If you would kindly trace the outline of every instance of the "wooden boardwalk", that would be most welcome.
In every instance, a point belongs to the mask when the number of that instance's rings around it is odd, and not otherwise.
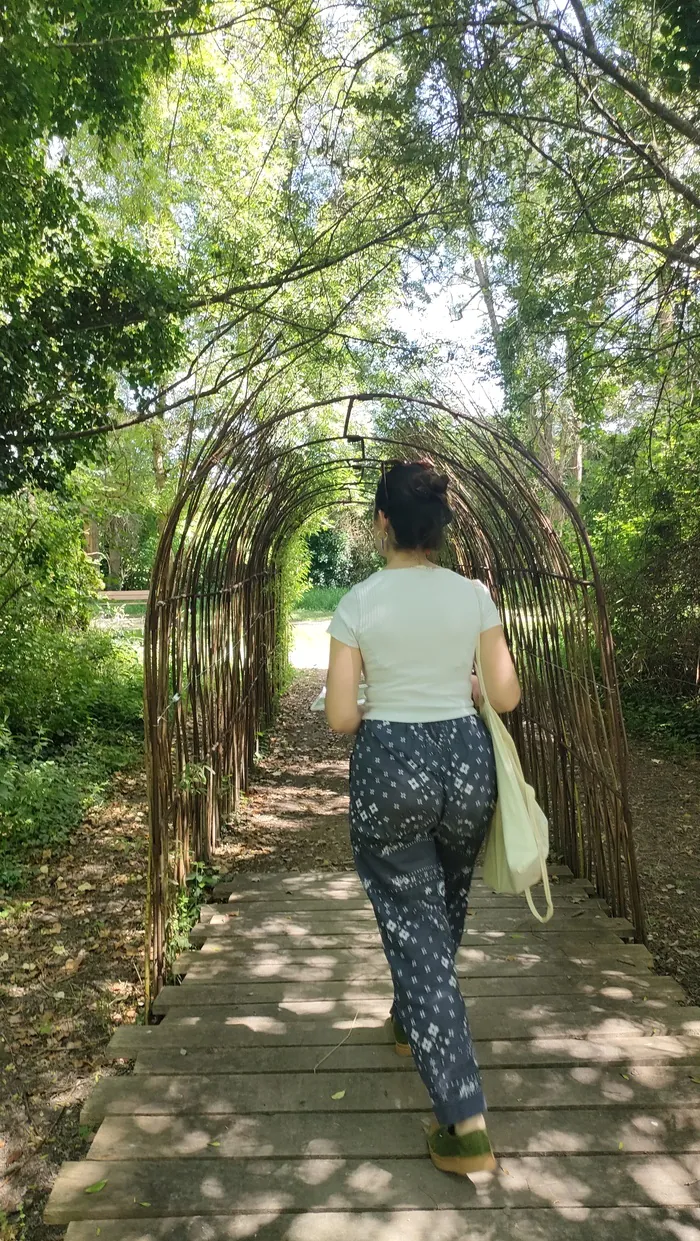
[[[136,1060],[133,1074],[102,1079],[85,1106],[83,1120],[97,1129],[87,1159],[63,1166],[46,1209],[46,1222],[67,1226],[68,1241],[324,1241],[700,1241],[700,1009],[684,1006],[684,993],[674,981],[652,974],[648,951],[630,942],[630,925],[610,918],[585,884],[559,873],[555,921],[542,929],[519,898],[494,897],[477,878],[458,966],[483,1074],[499,1171],[470,1181],[438,1173],[426,1157],[423,1123],[430,1105],[412,1062],[395,1056],[386,1022],[392,988],[370,908],[354,874],[243,876],[214,892],[225,904],[207,906],[179,967],[185,983],[162,991],[155,1008],[164,1018],[158,1026],[120,1028],[111,1040],[110,1054]]]

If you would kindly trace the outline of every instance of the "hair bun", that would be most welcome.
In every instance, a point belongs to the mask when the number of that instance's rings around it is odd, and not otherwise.
[[[436,499],[445,500],[448,488],[448,475],[438,473],[430,466],[425,464],[419,473],[415,474],[412,480],[412,489],[417,498],[426,499]]]
[[[396,547],[402,549],[437,550],[440,546],[445,528],[453,518],[447,498],[448,477],[436,470],[431,460],[414,461],[393,462],[388,470],[383,466],[375,498],[375,513],[381,512],[389,519]]]

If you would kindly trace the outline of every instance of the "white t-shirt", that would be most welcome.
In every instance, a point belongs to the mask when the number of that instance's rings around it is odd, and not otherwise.
[[[430,565],[381,570],[352,588],[340,601],[328,631],[338,641],[361,650],[367,687],[364,718],[404,722],[427,722],[475,715],[471,692],[471,677],[478,634],[502,623],[486,585],[440,567]]]

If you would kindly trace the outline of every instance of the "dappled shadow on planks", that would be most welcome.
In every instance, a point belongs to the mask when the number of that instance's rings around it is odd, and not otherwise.
[[[466,1180],[437,1173],[426,1157],[424,1127],[431,1105],[411,1061],[395,1056],[386,1017],[392,995],[388,969],[354,875],[241,878],[218,891],[225,904],[206,907],[194,948],[180,959],[182,985],[166,987],[159,998],[160,1025],[116,1030],[110,1053],[135,1060],[134,1075],[101,1080],[86,1105],[83,1120],[99,1127],[86,1162],[65,1166],[52,1197],[47,1219],[70,1225],[66,1241],[86,1241],[100,1230],[101,1241],[220,1241],[253,1237],[266,1241],[566,1241],[638,1241],[700,1241],[700,1010],[687,1006],[678,984],[650,973],[650,956],[642,946],[624,943],[598,903],[571,884],[560,895],[557,923],[543,932],[511,898],[495,899],[476,880],[473,897],[474,916],[457,960],[490,1110],[489,1126],[500,1166],[496,1175]]]

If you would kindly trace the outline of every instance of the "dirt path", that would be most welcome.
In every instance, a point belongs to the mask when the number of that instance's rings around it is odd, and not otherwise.
[[[634,834],[646,913],[649,948],[654,955],[660,972],[673,975],[685,989],[693,1003],[700,1005],[700,760],[690,755],[672,757],[647,745],[631,746],[630,794],[634,819]]]
[[[117,779],[111,804],[92,812],[64,856],[46,856],[32,888],[7,902],[0,915],[0,1091],[5,1104],[0,1131],[0,1241],[56,1241],[62,1234],[40,1222],[45,1195],[62,1160],[83,1158],[89,1137],[78,1125],[79,1106],[99,1074],[116,1071],[103,1063],[104,1050],[113,1024],[138,1020],[142,1005],[141,968],[146,851],[144,780],[141,775]],[[322,685],[327,639],[324,622],[308,622],[298,630],[293,661],[303,665],[282,704],[275,732],[267,740],[252,790],[226,834],[217,860],[221,871],[337,869],[352,866],[346,812],[348,739],[329,735],[323,715],[308,710]],[[700,997],[700,760],[671,758],[648,747],[633,747],[631,781],[637,844],[652,948],[662,970],[677,977],[696,1004]],[[12,1211],[24,1200],[25,1224],[15,1214],[3,1224],[1,1210]]]
[[[311,712],[310,707],[323,685],[323,672],[314,670],[301,670],[283,701],[274,734],[268,740],[268,752],[259,760],[254,787],[242,806],[235,823],[225,831],[222,847],[217,854],[217,863],[226,871],[336,869],[353,866],[347,827],[347,776],[350,739],[330,734],[322,712]]]

